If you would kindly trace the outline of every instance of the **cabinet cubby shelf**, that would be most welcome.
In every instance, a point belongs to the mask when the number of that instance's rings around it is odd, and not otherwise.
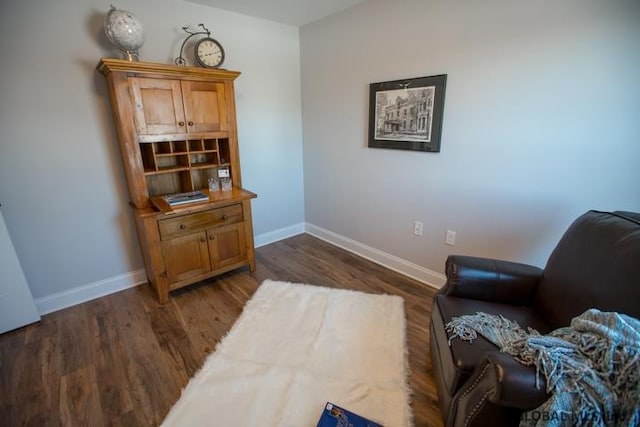
[[[167,141],[163,140],[138,142],[143,163],[144,175],[150,178],[155,176],[148,195],[167,194],[192,191],[207,187],[207,179],[215,174],[215,168],[222,167],[233,167],[228,161],[230,154],[229,137],[220,137],[206,136],[199,138],[192,138],[188,136],[182,139]],[[189,179],[174,179],[169,176],[162,178],[163,174],[173,175],[177,172],[190,172],[198,172],[198,176],[193,176]]]
[[[178,152],[174,153],[155,153],[155,156],[158,157],[168,157],[185,156],[190,153],[184,152]]]
[[[210,163],[198,163],[196,164],[191,164],[191,169],[204,169],[218,167],[220,166],[218,164]]]
[[[145,169],[144,175],[155,175],[185,171],[189,171],[190,169],[189,167],[183,166],[180,166],[176,167],[166,167],[158,168],[158,170]]]
[[[192,169],[198,169],[219,168],[228,167],[232,166],[228,163],[216,164],[218,163],[192,163],[189,167],[185,166],[173,167],[166,167],[158,168],[158,170],[145,168],[144,173],[146,175],[155,175],[169,173],[179,172],[184,171],[188,171]]]

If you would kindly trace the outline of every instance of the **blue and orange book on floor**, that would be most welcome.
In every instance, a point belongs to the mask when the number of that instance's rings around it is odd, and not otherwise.
[[[318,423],[316,427],[383,427],[382,425],[351,412],[330,402],[327,402]]]

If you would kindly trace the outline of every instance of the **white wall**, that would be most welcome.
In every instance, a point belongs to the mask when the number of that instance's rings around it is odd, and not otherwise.
[[[568,0],[563,2],[463,1],[371,1],[302,28],[300,38],[296,28],[182,1],[129,0],[116,6],[133,11],[147,28],[147,40],[140,55],[143,60],[172,63],[184,37],[180,27],[204,22],[227,50],[225,67],[243,72],[236,84],[243,185],[260,195],[253,203],[255,235],[271,237],[305,221],[435,271],[441,271],[448,252],[500,257],[541,264],[570,220],[589,208],[640,210],[640,167],[640,50],[640,6],[636,0]],[[105,83],[95,69],[99,57],[116,55],[102,34],[102,20],[111,2],[94,0],[27,1],[0,4],[0,70],[0,198],[7,225],[34,297],[44,299],[91,284],[107,282],[142,269]],[[439,154],[367,149],[368,83],[448,73],[442,150]],[[446,227],[458,231],[456,247],[443,245]],[[304,129],[304,190],[301,134],[300,79],[301,74]],[[413,220],[425,222],[424,238],[412,236]]]
[[[0,137],[0,198],[7,225],[34,297],[42,299],[87,285],[101,284],[143,268],[129,207],[125,181],[104,78],[94,70],[101,56],[118,57],[103,34],[102,22],[111,2],[77,0],[45,1],[28,0],[20,2],[2,2],[0,8],[1,92]],[[254,232],[260,235],[304,222],[298,29],[188,2],[176,1],[131,0],[115,4],[137,15],[147,29],[147,39],[141,50],[141,60],[172,64],[184,37],[181,26],[204,23],[226,49],[225,67],[243,72],[236,82],[241,161],[244,187],[260,195],[253,203]]]
[[[578,0],[525,2],[508,0],[404,1],[373,0],[301,28],[301,53],[306,222],[440,273],[448,253],[459,253],[502,258],[542,265],[562,232],[575,217],[591,208],[640,211],[640,24],[640,3],[634,0]],[[367,148],[369,83],[448,73],[441,152],[437,154]],[[457,230],[456,247],[444,245],[445,229]],[[424,221],[424,237],[413,237],[413,220]]]

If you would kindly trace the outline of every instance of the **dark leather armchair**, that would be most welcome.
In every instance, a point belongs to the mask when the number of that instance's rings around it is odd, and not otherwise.
[[[465,256],[450,256],[446,263],[447,284],[435,295],[431,316],[430,348],[440,407],[447,426],[517,425],[522,412],[537,408],[547,400],[543,378],[540,390],[536,386],[535,368],[522,365],[480,335],[473,343],[456,339],[450,341],[444,327],[452,317],[481,312],[500,314],[509,319],[517,321],[522,327],[533,327],[543,334],[570,323],[571,319],[590,308],[597,308],[603,311],[614,311],[640,318],[640,214],[629,212],[610,212],[588,211],[573,222],[551,254],[544,269],[518,263]]]

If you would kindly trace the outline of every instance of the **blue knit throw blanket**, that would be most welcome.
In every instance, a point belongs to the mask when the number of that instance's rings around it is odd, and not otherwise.
[[[522,414],[520,426],[563,426],[578,425],[601,426],[640,426],[640,320],[622,314],[591,309],[572,319],[569,327],[560,328],[544,336],[530,328],[526,331],[516,323],[503,317],[481,313],[453,318],[445,327],[450,335],[449,343],[456,337],[472,342],[480,334],[525,365],[536,365],[536,385],[540,387],[539,375],[543,374],[546,380],[546,390],[552,397],[540,407]]]

